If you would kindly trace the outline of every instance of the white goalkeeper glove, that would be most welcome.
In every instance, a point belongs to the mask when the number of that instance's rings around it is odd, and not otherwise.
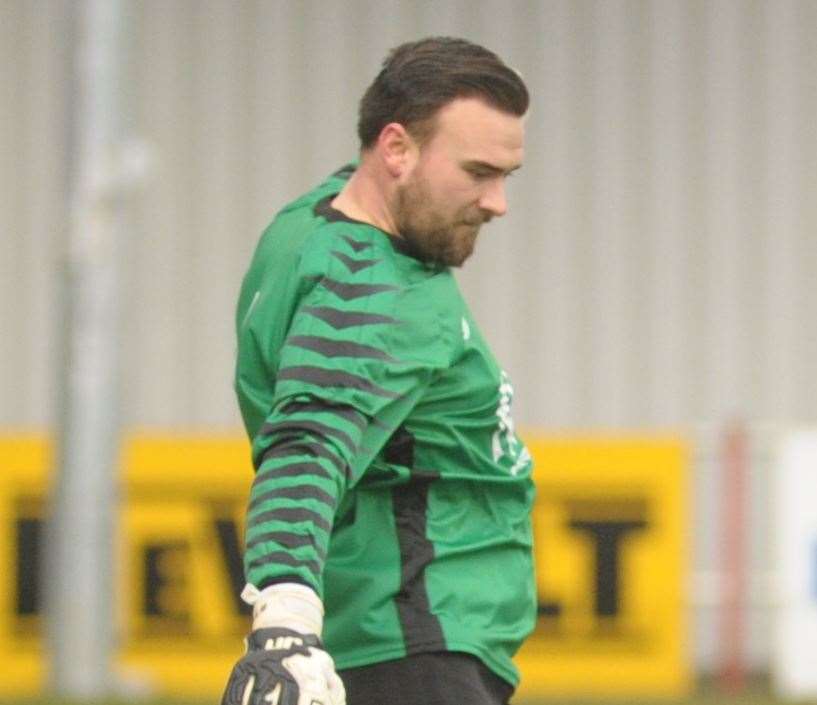
[[[331,658],[324,649],[320,640],[323,618],[323,606],[315,591],[294,582],[269,586],[262,591],[248,584],[242,593],[242,598],[253,606],[253,630],[246,640],[246,653],[235,665],[228,681],[221,705],[345,705],[345,691]]]

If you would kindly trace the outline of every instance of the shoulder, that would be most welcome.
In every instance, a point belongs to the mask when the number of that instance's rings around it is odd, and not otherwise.
[[[409,357],[444,367],[456,354],[456,347],[462,339],[460,331],[464,305],[454,278],[448,269],[430,267],[395,249],[392,237],[367,225],[339,222],[323,224],[311,233],[302,250],[299,269],[299,280],[310,283],[310,301],[326,307],[337,315],[351,314],[361,320],[376,320],[385,324],[358,331],[362,339],[377,335],[381,344],[397,358]]]
[[[327,195],[339,193],[342,189],[356,168],[356,162],[347,164],[331,174],[315,187],[289,203],[279,211],[278,217],[294,211],[312,211],[316,203],[324,199]]]

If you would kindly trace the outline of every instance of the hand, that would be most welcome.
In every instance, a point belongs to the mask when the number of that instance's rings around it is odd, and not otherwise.
[[[343,685],[336,673],[331,657],[323,650],[320,640],[316,635],[305,635],[293,630],[281,628],[262,628],[252,632],[247,640],[247,654],[238,661],[231,674],[222,701],[222,705],[345,705],[345,693]]]
[[[285,583],[270,586],[260,591],[252,585],[246,585],[241,597],[253,607],[253,629],[246,641],[246,652],[231,672],[221,705],[345,705],[345,690],[342,682],[336,673],[332,659],[324,649],[320,640],[323,620],[323,605],[316,593],[305,585]]]

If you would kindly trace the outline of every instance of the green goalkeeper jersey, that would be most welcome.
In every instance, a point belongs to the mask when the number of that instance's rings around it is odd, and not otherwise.
[[[329,205],[355,167],[349,166],[282,210],[263,234],[242,287],[237,314],[238,346],[236,389],[245,425],[252,441],[255,474],[247,515],[245,565],[247,581],[258,587],[292,581],[309,585],[323,597],[326,611],[323,640],[340,669],[431,651],[463,651],[479,657],[497,674],[515,685],[519,678],[511,658],[534,625],[536,609],[530,516],[533,495],[530,455],[515,434],[510,412],[513,388],[486,345],[448,268],[417,260],[403,240],[341,214]]]

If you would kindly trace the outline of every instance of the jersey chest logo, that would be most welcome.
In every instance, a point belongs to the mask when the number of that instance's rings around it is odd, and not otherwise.
[[[499,389],[499,399],[496,414],[498,420],[496,429],[492,437],[492,450],[494,462],[499,463],[504,457],[511,461],[511,475],[517,475],[531,460],[528,450],[521,444],[516,436],[511,410],[514,390],[507,373],[503,370],[501,373]]]

